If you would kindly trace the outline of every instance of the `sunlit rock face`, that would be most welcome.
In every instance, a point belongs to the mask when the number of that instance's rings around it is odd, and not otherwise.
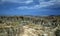
[[[57,28],[53,29],[48,30],[50,29],[49,28],[41,26],[38,27],[40,28],[36,27],[31,27],[27,25],[25,26],[23,26],[23,30],[24,28],[23,32],[24,31],[21,36],[55,36],[55,33],[53,32],[55,32]],[[51,32],[51,30],[52,30],[52,31]]]

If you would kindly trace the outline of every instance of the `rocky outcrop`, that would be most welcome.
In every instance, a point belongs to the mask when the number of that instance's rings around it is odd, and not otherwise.
[[[28,25],[24,26],[23,27],[24,30],[22,31],[24,31],[21,36],[56,36],[55,33],[55,31],[59,28],[57,27],[53,29],[51,29],[47,27],[39,26],[38,24],[38,28],[35,24],[35,26],[31,26]]]

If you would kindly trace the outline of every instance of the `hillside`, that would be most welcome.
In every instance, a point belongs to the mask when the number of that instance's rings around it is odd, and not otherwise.
[[[42,16],[0,16],[0,36],[60,36],[60,16],[44,16],[46,17]]]

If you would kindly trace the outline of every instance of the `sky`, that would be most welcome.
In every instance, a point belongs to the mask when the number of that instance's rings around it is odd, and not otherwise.
[[[19,16],[22,15],[31,15],[35,16],[48,15],[60,15],[60,0],[0,0],[0,16],[11,16],[15,15],[13,16],[17,15]]]

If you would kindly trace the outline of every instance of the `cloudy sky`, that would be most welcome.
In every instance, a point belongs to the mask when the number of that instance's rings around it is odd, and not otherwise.
[[[45,15],[60,15],[60,0],[0,0],[0,15],[4,15],[2,16],[7,15],[7,16],[10,15],[32,15],[36,16]]]

